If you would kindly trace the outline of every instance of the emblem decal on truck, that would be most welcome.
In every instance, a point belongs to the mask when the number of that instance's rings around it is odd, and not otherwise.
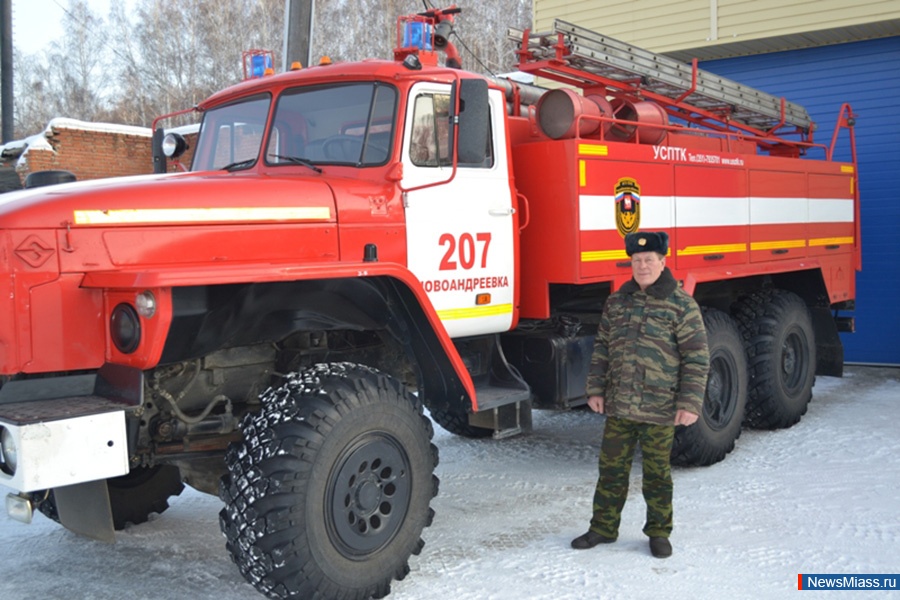
[[[634,232],[638,230],[640,223],[640,187],[634,178],[620,178],[615,187],[615,210],[617,230],[623,238],[626,234]]]
[[[31,235],[17,246],[14,252],[17,257],[33,268],[37,268],[43,265],[54,253],[54,248],[50,246],[34,235]]]

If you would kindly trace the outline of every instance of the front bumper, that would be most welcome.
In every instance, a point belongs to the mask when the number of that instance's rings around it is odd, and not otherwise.
[[[128,473],[129,467],[125,414],[127,405],[98,396],[82,396],[71,398],[0,404],[0,437],[3,441],[0,453],[0,484],[21,492],[29,492],[119,476]]]

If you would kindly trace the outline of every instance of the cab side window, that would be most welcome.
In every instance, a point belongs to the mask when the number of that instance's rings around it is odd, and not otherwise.
[[[410,154],[413,164],[427,167],[448,166],[452,164],[449,154],[449,95],[427,94],[418,96],[415,103]]]
[[[410,140],[409,155],[414,165],[421,167],[450,167],[453,163],[453,159],[450,155],[450,94],[422,94],[417,97],[413,113],[412,139]],[[478,164],[458,163],[461,167],[490,169],[494,164],[492,132],[488,130],[486,159]]]

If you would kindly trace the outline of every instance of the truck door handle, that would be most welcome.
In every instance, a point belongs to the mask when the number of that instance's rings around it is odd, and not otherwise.
[[[515,208],[511,207],[500,209],[489,209],[488,213],[492,216],[504,217],[509,216],[515,214]]]

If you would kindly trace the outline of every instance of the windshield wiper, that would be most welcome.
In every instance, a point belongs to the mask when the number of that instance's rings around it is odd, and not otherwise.
[[[302,165],[311,169],[318,173],[322,173],[322,169],[318,167],[308,160],[304,158],[294,156],[275,154],[271,156],[280,160],[284,160],[294,164]]]
[[[247,159],[230,163],[220,168],[220,170],[225,170],[231,172],[241,169],[247,168],[251,166],[255,163],[256,158]]]

